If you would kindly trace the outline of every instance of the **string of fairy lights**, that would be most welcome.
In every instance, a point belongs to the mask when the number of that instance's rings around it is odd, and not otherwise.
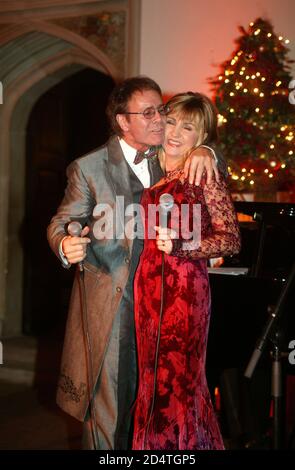
[[[255,51],[250,54],[240,48],[235,54],[231,60],[226,63],[224,73],[219,75],[218,79],[225,95],[226,94],[234,100],[237,97],[250,95],[256,98],[254,111],[251,115],[247,117],[246,122],[257,129],[269,132],[273,125],[274,135],[271,136],[268,147],[259,155],[260,165],[251,164],[251,163],[240,166],[235,164],[228,167],[229,172],[231,179],[252,186],[257,182],[257,176],[263,175],[271,180],[276,177],[279,171],[286,170],[291,159],[294,159],[294,124],[287,123],[282,125],[278,128],[278,123],[272,124],[271,120],[266,122],[265,116],[271,117],[274,112],[273,106],[266,109],[268,101],[272,97],[280,95],[285,96],[287,100],[288,92],[285,84],[279,79],[272,80],[272,77],[265,73],[258,71],[254,71],[255,67],[254,63],[257,58]],[[264,35],[263,40],[274,41],[273,52],[279,52],[279,46],[277,40],[283,45],[287,45],[291,42],[282,36],[276,37],[271,32],[267,32],[258,27],[253,29],[254,23],[250,23],[250,31],[255,37]],[[231,103],[226,111],[227,117],[221,114],[218,115],[218,122],[221,127],[227,123],[229,118],[241,117],[244,111],[241,106],[237,105],[237,110],[230,100]],[[284,141],[284,155],[278,155],[278,146],[282,152],[282,141]],[[268,44],[259,46],[259,51],[263,53]]]

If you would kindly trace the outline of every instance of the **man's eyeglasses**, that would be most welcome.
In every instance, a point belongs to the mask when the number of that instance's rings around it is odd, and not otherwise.
[[[169,107],[163,104],[156,108],[154,107],[150,107],[146,108],[143,112],[126,112],[123,114],[141,114],[145,117],[144,118],[149,120],[155,117],[157,111],[160,115],[165,116],[169,111]]]

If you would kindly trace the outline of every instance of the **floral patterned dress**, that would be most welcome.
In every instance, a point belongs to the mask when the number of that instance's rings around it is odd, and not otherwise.
[[[198,249],[190,249],[189,242],[182,239],[175,240],[171,255],[164,255],[157,249],[155,239],[146,239],[135,278],[135,318],[138,354],[139,375],[138,394],[135,407],[133,449],[140,450],[174,450],[224,449],[223,442],[210,397],[205,374],[206,349],[210,316],[210,291],[207,268],[207,258],[227,255],[237,252],[241,246],[238,225],[232,202],[224,182],[205,185],[203,181],[199,187],[189,184],[179,171],[169,173],[156,185],[144,191],[141,203],[145,210],[145,228],[147,233],[149,221],[147,216],[149,204],[158,204],[161,194],[168,193],[174,197],[174,206],[200,204],[201,214],[201,243]]]

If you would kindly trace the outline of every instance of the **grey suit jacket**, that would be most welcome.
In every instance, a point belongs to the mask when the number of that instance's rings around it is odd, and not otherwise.
[[[112,137],[107,144],[94,152],[73,162],[67,170],[68,183],[63,200],[48,228],[48,240],[53,251],[59,256],[59,246],[62,239],[66,234],[66,225],[72,220],[77,220],[91,228],[89,236],[92,240],[87,249],[87,254],[84,264],[87,303],[88,323],[93,362],[93,385],[97,381],[112,328],[113,322],[119,307],[123,292],[129,275],[132,240],[125,236],[121,228],[132,223],[131,216],[125,216],[124,211],[116,212],[116,196],[124,196],[124,207],[133,202],[132,193],[130,186],[128,166],[123,154],[117,137]],[[73,286],[67,322],[57,397],[57,403],[67,412],[83,422],[89,404],[87,386],[87,374],[79,286],[79,280],[77,275]],[[119,238],[97,239],[94,234],[97,227],[101,227],[101,218],[95,214],[94,210],[97,204],[107,204],[106,208],[114,210]],[[156,160],[150,167],[153,185],[164,174]]]

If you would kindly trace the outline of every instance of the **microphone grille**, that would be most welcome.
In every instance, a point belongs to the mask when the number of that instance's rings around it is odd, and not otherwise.
[[[73,222],[70,222],[67,228],[68,233],[72,236],[79,237],[82,231],[82,227],[80,223],[76,221],[71,221]]]
[[[172,195],[168,193],[164,193],[160,196],[159,201],[159,203],[162,208],[166,210],[171,210],[174,204],[174,199]]]

